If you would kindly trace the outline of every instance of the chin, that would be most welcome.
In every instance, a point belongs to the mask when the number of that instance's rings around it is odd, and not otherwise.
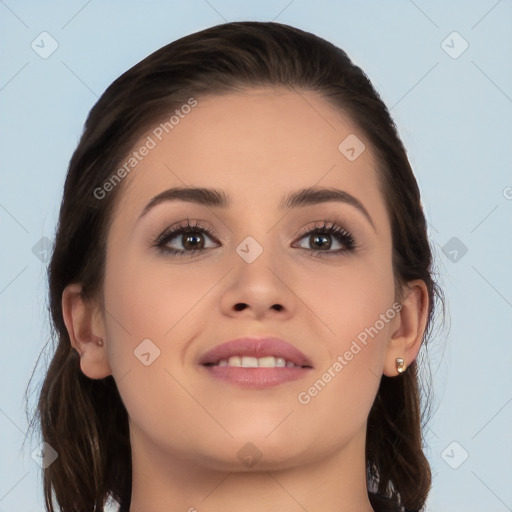
[[[248,441],[238,446],[234,446],[232,449],[226,450],[221,453],[211,453],[203,461],[204,465],[210,469],[218,471],[241,472],[258,472],[275,471],[284,470],[307,463],[304,454],[297,451],[283,448],[275,451],[275,447],[261,445]]]

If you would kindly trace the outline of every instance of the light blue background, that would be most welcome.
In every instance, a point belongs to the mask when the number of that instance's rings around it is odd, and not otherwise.
[[[1,138],[0,226],[1,230],[0,318],[2,331],[0,366],[0,512],[43,511],[39,467],[30,457],[39,440],[34,439],[21,449],[27,423],[22,396],[38,355],[49,336],[46,303],[45,265],[31,250],[42,237],[53,238],[67,164],[80,136],[87,113],[107,86],[124,71],[158,48],[182,36],[227,21],[255,20],[283,22],[314,33],[343,48],[367,73],[389,107],[406,146],[421,189],[442,286],[447,294],[450,330],[440,331],[429,352],[435,387],[434,416],[425,435],[434,476],[428,511],[512,511],[512,342],[512,187],[511,117],[512,113],[512,1],[404,1],[262,1],[255,3],[221,0],[169,1],[59,1],[36,2],[0,0],[1,73],[0,78]],[[48,59],[42,59],[30,46],[42,31],[48,31],[60,46]],[[440,44],[455,30],[470,44],[467,50],[454,60]],[[469,249],[457,262],[450,261],[442,248],[454,236]],[[35,395],[45,362],[44,357],[36,373],[30,405],[34,405]],[[455,39],[453,52],[462,47]],[[469,457],[455,470],[463,458],[466,451]]]

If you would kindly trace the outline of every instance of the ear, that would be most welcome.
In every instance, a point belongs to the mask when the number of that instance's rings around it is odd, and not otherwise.
[[[81,292],[82,288],[80,284],[70,284],[64,290],[62,296],[62,305],[63,317],[70,339],[72,347],[80,354],[80,364],[82,372],[91,379],[100,379],[112,374],[107,357],[105,327],[98,306],[83,299]],[[103,339],[103,344],[99,343],[99,339]]]
[[[397,376],[396,359],[403,358],[406,367],[412,363],[416,358],[421,347],[423,337],[426,327],[429,303],[428,290],[423,280],[415,280],[408,283],[405,292],[404,290],[405,297],[401,304],[402,306],[398,314],[398,320],[387,349],[383,374],[389,377]]]

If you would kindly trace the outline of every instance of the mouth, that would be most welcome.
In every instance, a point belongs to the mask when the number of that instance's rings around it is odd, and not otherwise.
[[[262,389],[302,378],[314,367],[309,358],[294,346],[278,338],[249,337],[229,341],[215,347],[203,355],[199,360],[199,365],[211,376],[240,387]]]
[[[269,356],[259,357],[234,355],[236,356],[230,356],[229,359],[222,359],[215,363],[206,363],[205,366],[224,366],[250,368],[285,368],[285,367],[305,368],[309,366],[298,365],[292,361],[287,360],[283,357],[275,356]]]

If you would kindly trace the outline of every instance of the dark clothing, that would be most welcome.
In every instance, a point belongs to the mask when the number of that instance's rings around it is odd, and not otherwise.
[[[417,512],[417,511],[406,509],[396,504],[396,502],[389,498],[378,494],[370,493],[368,495],[371,505],[375,512]]]

